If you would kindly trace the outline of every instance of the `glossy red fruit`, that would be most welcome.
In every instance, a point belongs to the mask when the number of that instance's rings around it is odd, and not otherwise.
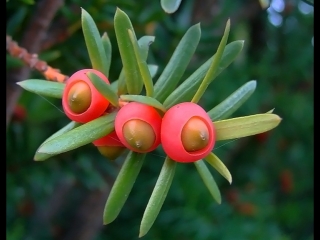
[[[123,153],[126,148],[121,142],[118,137],[115,131],[112,132],[104,137],[101,138],[94,141],[93,142],[93,143],[97,148],[101,154],[111,160],[113,160],[120,156]]]
[[[94,145],[97,146],[124,146],[119,139],[115,131],[113,131],[107,135],[106,136],[101,138],[94,141],[93,142]]]
[[[114,160],[120,156],[120,155],[124,153],[127,148],[123,146],[97,146],[97,148],[100,153],[100,154],[104,156],[110,160]]]
[[[82,123],[86,123],[99,117],[103,114],[109,105],[109,101],[99,93],[97,89],[95,88],[86,74],[88,72],[92,72],[96,74],[108,84],[110,83],[107,77],[100,72],[96,70],[92,69],[84,69],[76,72],[67,80],[62,99],[62,105],[65,113],[71,120]]]
[[[144,153],[149,152],[155,149],[160,143],[161,117],[159,113],[152,107],[148,105],[136,102],[130,102],[122,107],[117,114],[115,121],[115,130],[121,142],[129,149],[136,152]]]
[[[184,102],[171,107],[165,114],[162,120],[161,131],[161,143],[166,154],[173,160],[185,163],[197,161],[207,156],[213,149],[215,142],[215,129],[211,119],[202,107],[194,103],[188,102]]]

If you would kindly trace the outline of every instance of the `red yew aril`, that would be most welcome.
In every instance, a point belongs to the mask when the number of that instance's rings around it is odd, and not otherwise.
[[[86,123],[99,117],[103,114],[109,105],[109,101],[94,87],[86,73],[91,72],[97,75],[102,79],[108,84],[110,83],[107,77],[100,72],[96,70],[92,69],[83,69],[76,72],[67,80],[62,99],[62,105],[65,113],[71,120],[82,123]]]
[[[215,128],[210,118],[204,109],[195,103],[189,102],[184,102],[171,107],[165,114],[162,121],[161,130],[161,143],[166,154],[173,160],[184,163],[197,161],[207,156],[213,149],[215,142]]]
[[[120,156],[124,151],[126,148],[121,142],[118,137],[115,131],[112,132],[104,137],[101,138],[94,141],[93,142],[93,143],[97,148],[100,153],[104,156],[111,160],[113,160]]]
[[[104,137],[98,139],[92,142],[96,146],[107,146],[105,145],[112,146],[124,146],[119,139],[115,131],[113,131]]]
[[[155,149],[160,143],[160,139],[161,117],[155,108],[148,105],[136,102],[130,102],[122,107],[117,114],[115,121],[115,130],[120,141],[129,149],[136,152],[143,153],[149,152]]]

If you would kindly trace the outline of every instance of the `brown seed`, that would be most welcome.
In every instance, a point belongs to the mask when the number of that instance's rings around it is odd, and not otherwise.
[[[122,154],[126,148],[121,146],[99,146],[97,147],[100,153],[104,156],[111,160],[114,160]]]
[[[84,81],[79,81],[72,86],[68,94],[68,105],[71,111],[77,114],[80,114],[86,111],[89,107],[91,103],[91,93],[90,88],[87,83],[83,82]]]
[[[191,117],[185,125],[182,130],[181,136],[181,140],[184,147],[187,152],[192,152],[200,150],[206,147],[209,141],[209,134],[208,129],[206,125],[202,119],[198,117]]]
[[[153,145],[155,141],[155,134],[151,125],[144,121],[136,119],[132,120],[130,120],[125,123],[122,130],[123,130],[123,135],[129,145],[133,148],[139,151],[146,151],[153,146]]]

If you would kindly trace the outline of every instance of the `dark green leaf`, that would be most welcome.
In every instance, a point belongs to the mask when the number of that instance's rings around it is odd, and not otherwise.
[[[16,83],[26,90],[40,95],[42,96],[49,97],[58,98],[62,99],[63,92],[65,85],[64,83],[55,82],[37,79],[30,79],[22,81]]]
[[[163,104],[167,109],[181,102],[187,101],[191,101],[192,98],[200,85],[212,62],[215,57],[215,55],[209,59],[202,65],[190,76],[167,97]],[[239,40],[230,43],[226,46],[221,59],[219,66],[219,68],[214,77],[211,81],[216,77],[227,67],[231,64],[241,51],[243,47],[244,41]]]
[[[119,80],[115,80],[117,81],[114,81],[110,84],[112,89],[113,89],[114,92],[117,92],[118,86],[118,84]]]
[[[241,117],[228,119],[214,122],[214,124],[216,131],[216,141],[223,140],[233,139],[250,136],[268,131],[278,126],[282,119],[276,114],[264,113],[266,114],[259,114]]]
[[[97,27],[94,21],[88,12],[82,8],[82,13],[81,20],[83,33],[89,56],[93,69],[97,70],[101,72],[106,76],[108,76],[109,70],[108,72],[108,67],[106,67],[107,57],[105,53],[105,50]]]
[[[154,36],[143,36],[138,40],[138,44],[140,48],[141,59],[142,58],[143,60],[147,60],[149,50],[149,46],[154,42],[155,38]]]
[[[256,89],[256,82],[257,81],[253,80],[248,82],[242,86],[225,99],[225,100],[209,111],[208,114],[213,122],[219,120],[224,119],[230,116],[248,99]]]
[[[128,154],[126,159],[122,166],[120,171],[114,183],[109,195],[104,209],[103,218],[103,223],[108,224],[115,220],[125,203],[131,191],[134,184],[139,173],[145,158],[145,154],[138,153],[130,151]]]
[[[156,74],[158,70],[158,66],[153,64],[148,64],[148,68],[151,76],[153,78]]]
[[[162,8],[165,12],[170,14],[176,12],[179,7],[181,3],[181,0],[161,0],[161,6]]]
[[[135,38],[134,30],[130,20],[126,13],[121,10],[117,8],[114,19],[114,26],[120,54],[123,66],[125,81],[127,90],[129,94],[140,94],[143,88],[143,84],[142,77],[140,73],[138,64],[136,60],[133,44],[131,42],[128,32],[128,30],[131,30]]]
[[[148,53],[149,51],[149,47],[154,41],[155,37],[153,36],[142,36],[138,41],[139,46],[140,48],[140,52],[143,60],[147,60]],[[118,95],[126,94],[128,91],[127,92],[125,77],[124,70],[122,67],[118,80],[118,92],[117,90]],[[156,73],[151,71],[154,70],[154,67],[150,67],[153,65],[148,65],[149,70],[152,78]]]
[[[156,74],[158,70],[158,66],[153,64],[148,64],[148,68],[151,76],[153,78]],[[118,87],[119,82],[120,82],[119,80],[120,78],[116,80],[111,83],[111,86],[114,91],[118,91]],[[121,81],[123,82],[121,83],[125,83],[124,76],[123,74],[119,77],[122,77]],[[125,90],[124,92],[126,93],[127,91]],[[118,94],[119,95],[122,95],[120,94],[119,93],[119,91]],[[125,84],[124,84],[124,86],[125,88]]]
[[[201,33],[200,24],[198,24],[191,26],[180,41],[168,63],[156,82],[154,88],[154,97],[161,102],[165,100],[176,87],[179,82],[189,63],[196,49],[200,39]]]
[[[126,101],[132,101],[141,103],[146,104],[150,106],[152,106],[160,110],[164,113],[166,112],[166,110],[162,104],[155,99],[151,97],[139,95],[121,95],[120,98],[121,100]]]
[[[221,174],[231,185],[232,182],[232,177],[228,169],[224,164],[215,154],[211,152],[210,154],[205,157],[205,160]]]
[[[87,75],[96,89],[114,106],[118,107],[118,97],[116,93],[112,88],[111,85],[108,84],[99,77],[99,76],[92,72],[88,72]]]
[[[199,161],[194,162],[195,166],[203,181],[206,186],[214,199],[216,200],[218,204],[221,204],[221,196],[220,191],[211,173],[203,160],[199,160]]]
[[[82,124],[72,121],[71,122],[52,135],[43,142],[40,147],[45,143],[55,138],[56,137],[61,135],[81,125]],[[36,153],[34,157],[34,160],[37,161],[43,161],[57,154],[49,154],[37,152]]]
[[[51,154],[57,154],[69,151],[90,143],[100,138],[105,136],[114,130],[114,120],[117,113],[111,113],[106,115],[105,115],[98,118],[82,125],[65,133],[60,135],[49,141],[42,144],[39,148],[37,152]]]
[[[140,49],[137,41],[134,34],[133,33],[130,29],[128,29],[128,33],[133,47],[136,60],[137,61],[141,77],[145,86],[146,91],[146,95],[150,97],[152,96],[154,91],[153,87],[153,83],[151,75],[148,68],[147,64],[145,60],[140,53]]]
[[[140,230],[139,237],[144,236],[149,230],[151,228],[159,213],[166,197],[172,183],[173,178],[175,173],[176,162],[167,157],[162,167],[161,171],[154,188],[143,215],[140,226]]]
[[[118,88],[117,94],[120,95],[128,93],[127,87],[126,84],[124,69],[122,67],[122,69],[119,76],[117,86],[117,90]]]
[[[106,74],[108,74],[105,76],[109,77],[109,72],[111,64],[112,50],[112,46],[109,38],[107,33],[105,31],[104,34],[102,36],[102,42],[104,49],[106,57],[106,62],[104,63],[105,67]]]
[[[229,34],[230,28],[230,18],[227,22],[223,37],[222,38],[214,58],[203,80],[194,96],[191,101],[191,102],[195,103],[199,103],[198,102],[205,91],[214,78],[218,70],[219,64],[227,42]]]

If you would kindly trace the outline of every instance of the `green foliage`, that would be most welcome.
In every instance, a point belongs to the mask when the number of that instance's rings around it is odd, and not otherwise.
[[[57,154],[72,150],[90,143],[93,141],[105,136],[110,133],[114,130],[114,120],[116,113],[110,113],[110,114],[102,116],[71,130],[60,135],[42,144],[36,152],[42,153],[53,154]]]
[[[128,32],[131,43],[133,46],[134,51],[135,59],[138,64],[140,74],[146,90],[146,95],[150,97],[153,96],[153,91],[154,93],[152,78],[151,74],[149,71],[148,66],[145,60],[146,58],[140,52],[140,48],[136,39],[133,32],[129,29],[128,28]]]
[[[179,7],[181,3],[181,0],[161,0],[161,6],[165,12],[170,13],[174,13]]]
[[[61,99],[62,97],[65,84],[57,82],[53,82],[45,81],[38,79],[27,79],[29,80],[24,80],[17,83],[20,86],[24,89],[33,93],[41,95],[41,96],[50,97]]]
[[[216,129],[216,137],[217,141],[220,140],[224,140],[233,139],[250,136],[268,131],[274,128],[279,125],[281,119],[278,115],[272,114],[256,114],[253,115],[242,117],[226,119],[227,120],[214,121],[214,125]]]
[[[94,86],[109,102],[114,106],[118,107],[118,97],[116,93],[109,84],[108,84],[104,81],[98,76],[92,72],[88,72],[87,74],[89,78]]]
[[[260,14],[265,27],[254,32],[264,32],[265,48],[257,43],[258,34],[249,34],[254,21],[243,17],[232,23],[229,40],[245,39],[245,47],[235,60],[206,91],[199,102],[209,111],[250,79],[257,79],[256,93],[247,101],[227,116],[240,116],[258,112],[265,112],[272,108],[285,120],[275,131],[270,132],[265,139],[258,137],[249,137],[243,140],[217,144],[215,152],[229,169],[233,177],[232,187],[214,171],[212,173],[221,191],[222,201],[221,205],[214,204],[193,166],[185,165],[177,167],[174,180],[160,214],[145,239],[167,239],[186,238],[198,240],[209,239],[313,239],[313,140],[310,134],[313,130],[313,48],[310,41],[313,36],[313,14],[301,14],[297,1],[293,3],[294,12],[286,12],[281,27],[272,26],[267,18],[271,13]],[[23,236],[35,239],[50,239],[59,237],[73,228],[72,224],[76,219],[75,215],[84,199],[96,190],[107,189],[105,176],[115,176],[119,172],[110,164],[90,145],[56,156],[42,164],[32,162],[35,151],[45,139],[68,123],[64,115],[57,110],[61,102],[49,99],[57,108],[35,94],[24,91],[19,103],[27,109],[27,116],[23,122],[14,120],[7,131],[7,239],[19,239]],[[90,12],[102,31],[106,31],[113,46],[117,43],[112,22],[116,6],[124,10],[130,17],[137,36],[154,35],[156,39],[148,56],[148,63],[157,65],[161,73],[186,29],[188,18],[194,21],[195,9],[185,7],[194,1],[183,1],[178,11],[168,17],[163,13],[160,4],[146,4],[150,1],[112,1],[107,4],[96,0],[82,3],[82,7]],[[115,222],[96,233],[94,239],[130,239],[138,233],[142,215],[164,160],[164,154],[161,149],[146,157],[143,172],[136,180],[133,190]],[[56,17],[66,19],[67,27],[71,33],[68,38],[49,49],[58,53],[57,58],[49,60],[49,64],[67,74],[77,69],[91,66],[78,22],[80,14],[69,7],[77,1],[68,1]],[[217,15],[209,17],[203,12],[201,37],[196,54],[181,79],[186,79],[204,62],[211,57],[220,40],[214,30],[224,26],[225,20],[237,10],[247,7],[245,2],[224,1]],[[7,4],[7,30],[16,40],[20,39],[25,25],[32,14],[32,8],[9,0]],[[65,184],[76,180],[77,184],[67,193],[63,195],[63,204],[47,224],[34,211],[42,211],[40,206],[47,206],[50,210],[49,204],[61,181]],[[118,79],[122,66],[117,48],[113,47],[109,79],[113,82]],[[34,210],[25,211],[29,201],[34,206]],[[236,192],[236,203],[228,198]],[[32,72],[32,78],[39,79],[39,74]],[[25,15],[18,21],[23,9]],[[259,45],[257,49],[251,54],[255,45]],[[54,232],[49,229],[63,229]],[[123,222],[127,224],[123,232]]]
[[[218,204],[221,204],[221,194],[219,188],[216,183],[216,182],[210,172],[210,171],[203,160],[200,160],[200,161],[193,162],[195,166],[204,183],[209,190],[209,191],[214,199],[216,200]]]
[[[176,104],[180,102],[187,101],[191,101],[194,95],[201,84],[203,79],[210,68],[211,64],[214,60],[216,55],[215,54],[203,64],[193,73],[176,88],[166,99],[163,103],[165,107],[169,108]],[[214,75],[215,76],[210,76],[209,82],[213,81],[215,77],[217,77],[238,55],[242,49],[243,45],[243,41],[239,40],[230,43],[224,48],[223,54],[219,62],[219,66],[217,70]]]
[[[83,33],[87,48],[91,63],[92,63],[92,68],[97,70],[101,72],[108,77],[109,73],[109,67],[110,67],[103,42],[100,36],[98,28],[97,28],[95,23],[91,16],[86,10],[82,9],[80,10],[82,11],[81,18],[81,22]]]
[[[156,99],[160,97],[152,98],[153,92],[153,82],[145,59],[148,48],[143,46],[148,42],[141,40],[141,50],[135,36],[130,19],[123,11],[118,8],[115,14],[116,35],[118,31],[118,42],[126,81],[122,80],[121,87],[125,90],[130,89],[134,92],[140,93],[139,87],[141,79],[145,86],[147,96],[139,95],[128,95],[131,101],[136,99],[140,102],[153,106],[155,105],[165,113],[166,109]],[[102,137],[114,130],[114,119],[118,110],[116,109],[103,116],[84,124],[79,127],[70,129],[65,127],[48,139],[38,148],[35,159],[44,160],[54,155],[78,148]],[[164,99],[172,92],[186,68],[194,52],[200,38],[200,24],[191,27],[183,37],[168,64],[161,75],[155,86],[161,86],[156,93]],[[262,114],[214,122],[215,127],[212,138],[216,141],[248,136],[270,130],[278,125],[281,119],[276,114]],[[141,167],[133,166],[140,161],[139,156],[130,152],[127,159],[128,163],[124,165],[112,189],[107,201],[103,216],[105,224],[109,224],[116,219],[130,192]],[[158,215],[171,185],[175,170],[175,164],[170,164],[171,160],[169,154],[160,174],[153,192],[146,207],[141,223],[139,237],[144,236],[150,229]],[[110,47],[110,42],[105,48],[98,34],[97,28],[91,16],[82,8],[82,24],[87,47],[93,68],[108,74],[110,64],[109,53],[104,50]],[[218,71],[222,58],[230,31],[230,22],[228,19],[225,31],[215,56],[191,102],[197,103]],[[88,76],[95,88],[115,107],[120,107],[117,95],[113,88],[97,76],[89,72]],[[199,157],[195,164],[198,171],[209,191],[219,204],[221,203],[221,195],[209,170]],[[231,182],[231,176],[225,165],[214,155],[210,155],[208,158],[211,165]],[[232,109],[236,109],[235,105],[239,106],[241,98],[232,98],[228,101]],[[198,37],[195,44],[191,44],[195,33]],[[125,95],[120,95],[120,100],[126,99]],[[108,69],[104,71],[105,61]],[[31,80],[26,83],[34,84]],[[135,79],[136,74],[141,76]],[[26,89],[35,92],[32,88]],[[38,81],[40,88],[43,86]],[[50,90],[47,86],[43,89]],[[192,93],[192,88],[187,93]],[[41,89],[35,93],[41,93]],[[56,94],[56,89],[52,90]]]
[[[117,9],[114,19],[115,30],[119,49],[123,66],[126,86],[126,88],[129,94],[140,94],[142,90],[143,85],[142,76],[138,63],[136,59],[136,55],[134,49],[134,45],[128,31],[129,29],[133,35],[133,41],[137,41],[135,36],[133,27],[131,22],[127,14],[118,8]]]
[[[106,59],[104,63],[106,75],[107,77],[109,76],[109,72],[111,64],[112,50],[112,46],[109,38],[106,32],[104,32],[101,38],[105,53]]]
[[[104,209],[103,216],[103,223],[106,224],[110,223],[116,219],[127,199],[128,198],[136,179],[137,178],[145,158],[146,154],[142,154],[136,153],[131,151],[127,156],[126,160],[125,160],[117,177],[110,193]]]
[[[147,96],[139,95],[120,95],[120,98],[121,100],[130,102],[131,101],[143,103],[154,107],[160,110],[164,113],[166,112],[166,110],[162,104],[155,99]]]
[[[253,80],[248,82],[242,86],[234,92],[222,102],[209,111],[208,112],[209,116],[210,116],[212,121],[215,121],[223,119],[228,117],[238,109],[251,95],[254,91],[256,87],[256,81]],[[236,102],[236,104],[233,103]]]
[[[160,173],[149,200],[144,212],[143,215],[140,226],[139,237],[143,236],[149,231],[156,219],[165,200],[173,180],[177,163],[168,157],[166,157],[162,167]]]
[[[71,130],[81,125],[82,124],[72,121],[70,123],[65,126],[55,133],[53,134],[43,142],[43,144],[53,139],[58,136],[70,131]],[[38,152],[37,151],[34,157],[34,160],[37,161],[42,161],[47,159],[55,155],[56,154],[50,154]],[[40,148],[42,146],[41,144]]]
[[[219,65],[221,64],[221,60],[226,46],[229,34],[230,28],[230,20],[228,20],[226,26],[225,30],[220,43],[217,50],[216,54],[213,56],[215,56],[212,61],[208,70],[197,91],[193,97],[191,101],[192,102],[197,103],[200,99],[201,97],[204,93],[208,86],[212,81],[217,74],[217,73],[219,69]]]
[[[201,36],[200,23],[189,28],[178,44],[173,53],[172,56],[161,74],[157,80],[155,84],[155,98],[161,102],[163,102],[166,98],[176,87],[179,81],[186,69],[195,51]]]
[[[232,178],[231,174],[228,169],[224,164],[214,153],[210,153],[206,158],[205,156],[205,160],[219,172],[231,185],[232,182]]]

